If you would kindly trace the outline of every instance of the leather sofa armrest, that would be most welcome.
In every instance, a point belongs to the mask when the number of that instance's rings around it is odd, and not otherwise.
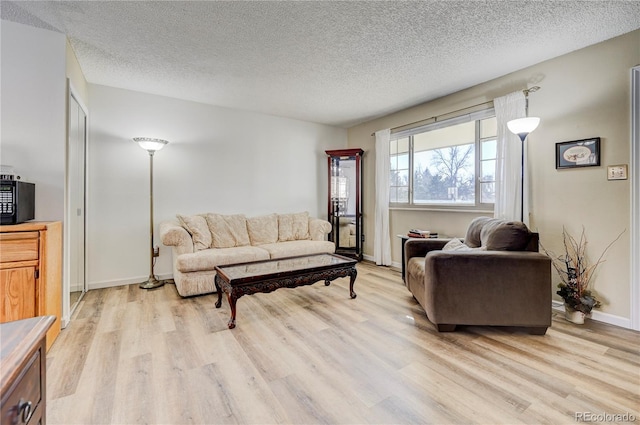
[[[165,221],[160,223],[159,230],[162,243],[167,246],[173,246],[179,254],[194,252],[193,240],[190,234],[176,221]]]
[[[322,219],[316,218],[309,218],[309,232],[311,240],[319,241],[326,240],[326,235],[332,231],[332,227],[330,222]]]

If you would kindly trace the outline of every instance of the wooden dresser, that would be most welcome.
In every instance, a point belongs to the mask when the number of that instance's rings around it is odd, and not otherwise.
[[[1,384],[0,401],[0,424],[46,424],[46,350],[45,345],[46,333],[55,321],[55,317],[50,316],[39,317],[0,324],[0,380]]]
[[[2,302],[0,306],[0,323],[47,315],[55,316],[56,320],[47,333],[47,351],[54,342],[61,329],[62,301],[62,222],[28,222],[20,224],[0,226],[0,294]]]

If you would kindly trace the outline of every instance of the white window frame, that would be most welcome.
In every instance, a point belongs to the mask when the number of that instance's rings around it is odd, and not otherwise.
[[[491,138],[480,138],[480,130],[479,132],[480,120],[488,118],[495,117],[495,111],[493,108],[478,111],[448,119],[431,123],[405,130],[394,132],[392,130],[391,139],[393,141],[402,138],[409,137],[409,180],[408,184],[409,198],[408,202],[390,202],[389,209],[434,210],[457,211],[473,211],[489,213],[493,213],[494,203],[481,203],[480,182],[481,184],[481,142],[493,139]],[[475,165],[475,186],[476,200],[474,204],[452,203],[415,203],[413,199],[413,183],[415,171],[414,166],[413,136],[417,134],[435,130],[469,122],[475,120],[475,157],[474,161]]]

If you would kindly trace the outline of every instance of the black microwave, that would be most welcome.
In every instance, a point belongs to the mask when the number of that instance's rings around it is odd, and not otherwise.
[[[0,224],[18,224],[35,218],[35,184],[16,180],[0,180]]]

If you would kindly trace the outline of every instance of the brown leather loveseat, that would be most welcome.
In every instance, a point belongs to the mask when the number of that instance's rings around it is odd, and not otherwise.
[[[463,243],[460,239],[409,239],[405,245],[406,286],[426,312],[429,319],[440,332],[453,331],[457,325],[480,325],[526,327],[530,333],[543,335],[551,324],[551,261],[549,257],[538,252],[538,233],[532,233],[522,222],[511,222],[479,216],[471,222]]]

